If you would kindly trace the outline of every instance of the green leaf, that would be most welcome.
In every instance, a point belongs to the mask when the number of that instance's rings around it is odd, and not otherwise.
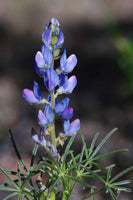
[[[110,185],[110,187],[116,190],[127,192],[131,192],[133,191],[129,188],[118,186],[114,185]]]
[[[117,198],[114,193],[110,188],[109,191],[113,199],[113,200],[117,200]]]
[[[21,157],[15,142],[12,134],[11,130],[9,130],[9,136],[11,140],[15,151],[18,158],[19,159],[22,166],[25,171],[28,172],[28,171],[24,163],[24,162]]]
[[[133,170],[133,166],[132,166],[128,168],[116,175],[115,177],[111,179],[110,183],[112,183],[119,178],[130,171],[132,171]]]
[[[111,135],[118,129],[116,128],[114,129],[105,136],[107,137],[104,137],[104,138],[94,151],[91,156],[90,159],[92,159],[98,152],[107,141],[111,136]]]
[[[121,181],[113,183],[113,185],[125,185],[131,183],[131,180],[123,180],[125,181]]]
[[[76,135],[73,135],[70,139],[65,149],[64,155],[63,153],[61,160],[62,160],[62,163],[64,163],[67,155],[74,140]]]
[[[105,157],[110,156],[117,153],[122,152],[128,152],[128,149],[119,149],[121,150],[117,150],[104,154],[100,155],[96,157],[92,158],[92,161],[100,159]]]
[[[81,137],[83,144],[83,146],[82,150],[83,152],[83,149],[84,147],[86,159],[89,159],[87,146],[84,138],[82,134],[81,133]],[[81,153],[82,156],[82,152]]]
[[[109,167],[107,173],[107,177],[106,182],[109,182],[109,180],[111,177],[111,175],[112,167]]]
[[[17,192],[18,190],[12,188],[6,187],[1,187],[0,190],[3,191],[8,191]]]
[[[83,200],[87,199],[95,194],[96,194],[104,190],[105,188],[106,187],[101,187],[101,188],[97,190],[92,193],[89,193],[91,194],[84,196],[86,197],[84,197],[79,200]]]
[[[30,166],[30,171],[32,169],[34,161],[38,148],[38,144],[35,143],[32,153],[32,156]]]
[[[10,199],[15,196],[19,194],[17,192],[13,192],[15,193],[12,193],[7,196],[2,200],[5,200]]]
[[[103,184],[106,184],[105,180],[102,178],[103,177],[99,175],[93,171],[87,168],[86,169],[89,173],[90,171],[90,176],[92,174],[94,177],[95,178],[99,179]]]
[[[21,199],[22,194],[19,194],[18,200],[22,200]]]
[[[13,186],[14,184],[14,187],[18,189],[19,188],[17,184],[12,180],[2,168],[0,168],[0,170],[8,179],[12,184]]]
[[[91,196],[91,200],[96,200],[94,198],[94,194]],[[95,189],[91,188],[91,193],[94,193],[94,190]]]
[[[72,161],[75,166],[76,163],[75,158],[72,151],[70,152],[72,160]],[[70,162],[71,164],[71,161]]]
[[[89,150],[89,157],[90,157],[94,149],[95,145],[95,143],[100,133],[99,131],[98,134],[97,132],[93,139]]]
[[[21,187],[21,179],[20,170],[19,163],[17,163],[17,166],[18,178],[19,187]]]

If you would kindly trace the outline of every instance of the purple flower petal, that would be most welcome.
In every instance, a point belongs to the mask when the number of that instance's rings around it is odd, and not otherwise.
[[[53,111],[49,104],[46,104],[44,111],[44,113],[47,119],[48,123],[50,123],[54,120],[54,116],[55,116]]]
[[[65,109],[63,113],[59,116],[61,116],[61,118],[68,120],[72,118],[73,116],[73,108],[70,107],[70,108]]]
[[[35,96],[32,90],[26,89],[24,89],[23,92],[23,97],[26,101],[30,103],[37,104],[39,101]]]
[[[60,59],[60,68],[63,72],[64,71],[64,67],[67,59],[66,54],[66,49],[64,49],[64,53],[62,55]]]
[[[61,57],[60,62],[60,66],[61,67],[57,68],[57,71],[64,73],[68,73],[72,72],[72,71],[76,65],[77,63],[77,57],[73,54],[67,58],[66,55],[66,50],[65,48],[64,52]]]
[[[45,68],[46,65],[42,54],[39,50],[36,54],[35,59],[35,61],[38,67],[41,68]]]
[[[65,83],[63,86],[59,87],[60,88],[56,91],[61,94],[64,93],[68,94],[72,93],[72,92],[75,87],[77,83],[77,81],[76,76],[71,76]]]
[[[64,112],[65,109],[69,107],[68,106],[70,99],[68,97],[64,98],[64,100],[62,102],[56,103],[55,108],[55,112],[59,114],[62,114],[60,113]]]
[[[70,130],[68,130],[63,134],[70,136],[75,135],[78,131],[80,128],[80,121],[81,120],[77,119],[75,120],[70,124],[69,129]]]
[[[45,71],[44,82],[44,83],[47,89],[50,91],[54,90],[54,89],[59,83],[59,77],[57,73],[51,68],[49,68]]]
[[[41,136],[40,138],[40,136],[36,134],[35,130],[32,128],[31,133],[31,139],[37,143],[38,144],[44,146],[46,146],[46,140],[44,136]]]
[[[37,74],[41,77],[44,77],[45,71],[45,70],[38,67],[35,61],[34,66],[35,70]]]
[[[64,120],[63,123],[64,133],[68,131],[70,127],[70,121],[68,120]]]
[[[43,99],[42,98],[41,91],[37,82],[35,81],[34,80],[33,93],[34,91],[34,96],[39,100]]]
[[[49,122],[47,118],[42,110],[39,110],[37,118],[37,120],[39,124],[39,125],[44,126],[45,126],[49,124]]]
[[[48,47],[47,47],[44,45],[43,45],[41,50],[42,52],[43,58],[46,64],[46,66],[50,66],[52,62],[53,56],[51,52]]]
[[[59,86],[62,86],[67,83],[68,79],[67,75],[62,73],[62,74],[59,75]]]
[[[51,29],[47,29],[49,30],[45,30],[42,35],[42,40],[47,47],[51,47],[51,43],[52,31]]]
[[[73,54],[70,56],[69,56],[64,67],[64,71],[67,73],[71,73],[74,68],[75,67],[77,63],[77,59],[75,55]]]
[[[62,47],[62,46],[64,42],[64,35],[61,30],[59,33],[58,39],[56,44],[56,48],[58,48]]]

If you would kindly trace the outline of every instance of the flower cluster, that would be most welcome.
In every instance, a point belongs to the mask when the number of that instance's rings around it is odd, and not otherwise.
[[[42,78],[45,86],[50,93],[47,98],[43,98],[41,93],[41,89],[36,81],[34,81],[33,86],[33,90],[25,89],[23,91],[23,98],[31,104],[45,104],[44,110],[39,110],[37,118],[37,121],[40,126],[40,131],[38,135],[32,127],[31,137],[35,142],[48,148],[54,156],[57,156],[57,143],[61,141],[64,137],[73,135],[77,133],[80,127],[80,121],[81,120],[77,119],[70,123],[70,120],[73,116],[73,108],[69,107],[69,103],[70,99],[66,97],[59,103],[57,97],[62,94],[71,94],[77,83],[77,79],[76,76],[72,76],[68,77],[68,74],[72,72],[77,63],[77,59],[74,54],[70,55],[67,59],[66,48],[60,57],[61,46],[62,48],[64,40],[64,35],[60,29],[60,25],[57,19],[53,18],[52,17],[51,21],[46,24],[45,29],[42,35],[42,40],[44,44],[42,45],[41,50],[36,53],[35,58],[35,70],[38,75]],[[55,119],[59,116],[62,120],[63,126],[63,130],[60,131],[58,135],[55,132]],[[56,67],[54,65],[54,60],[60,58],[60,66]],[[51,137],[50,141],[46,138]]]

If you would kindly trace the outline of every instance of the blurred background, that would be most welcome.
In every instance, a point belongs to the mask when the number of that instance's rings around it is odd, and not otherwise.
[[[118,127],[118,131],[102,149],[102,153],[121,148],[128,148],[130,153],[125,153],[109,158],[105,161],[105,165],[111,164],[112,162],[116,162],[116,171],[122,170],[133,164],[133,64],[133,0],[128,0],[124,1],[118,0],[84,0],[80,1],[74,0],[19,0],[0,0],[0,167],[8,169],[16,169],[16,164],[17,160],[12,147],[8,134],[9,127],[12,129],[14,137],[27,165],[29,165],[29,161],[34,143],[30,139],[30,135],[31,127],[39,128],[36,121],[38,106],[30,106],[22,97],[22,92],[24,88],[32,89],[33,84],[33,80],[38,81],[45,95],[47,94],[42,81],[36,74],[34,70],[34,58],[37,51],[40,50],[42,44],[41,37],[45,25],[52,17],[56,17],[59,21],[61,25],[61,29],[65,36],[64,46],[67,50],[67,55],[74,53],[77,55],[78,63],[73,72],[78,78],[78,84],[72,95],[70,95],[71,100],[70,104],[74,109],[74,118],[80,118],[81,122],[81,127],[80,132],[82,132],[89,146],[92,138],[99,130],[101,134],[99,141],[113,128]],[[75,189],[72,200],[80,199],[85,194],[89,194],[87,190],[83,191],[78,185]],[[119,199],[124,200],[133,200],[133,194],[121,193]],[[75,151],[79,152],[80,137],[77,135],[74,147]],[[96,196],[96,200],[110,199],[108,197],[101,194]],[[133,179],[133,173],[129,173],[126,178]],[[4,178],[1,174],[0,183],[3,183]],[[1,199],[3,199],[5,194],[0,192]],[[133,181],[129,187],[133,188]]]

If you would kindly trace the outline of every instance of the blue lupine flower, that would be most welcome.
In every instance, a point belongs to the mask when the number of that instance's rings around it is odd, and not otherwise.
[[[46,138],[44,134],[44,133],[46,129],[46,127],[41,127],[40,130],[39,136],[33,128],[32,127],[31,134],[31,139],[37,143],[38,144],[44,146],[46,146],[47,143]]]
[[[64,130],[60,133],[60,135],[64,134],[63,135],[71,136],[76,134],[80,128],[80,121],[81,120],[78,119],[74,120],[70,125],[70,121],[68,120],[63,121],[63,126]]]
[[[57,92],[60,94],[66,93],[67,94],[73,93],[72,92],[73,90],[77,84],[77,80],[76,76],[72,76],[68,79],[67,79],[66,75],[63,80],[64,82],[64,84],[58,88]]]
[[[54,120],[54,116],[55,116],[53,111],[49,104],[46,104],[44,111],[44,112],[41,110],[39,110],[37,119],[38,123],[42,126],[45,126],[52,122]]]
[[[50,22],[49,21],[45,27],[45,30],[42,35],[42,40],[47,47],[51,50],[54,50],[62,47],[64,40],[64,36],[62,32],[60,30],[60,25],[57,19],[53,18],[52,18]]]
[[[59,83],[59,77],[55,70],[51,69],[53,68],[48,68],[45,72],[44,79],[44,83],[47,89],[50,91],[54,90],[54,89]]]
[[[41,51],[42,52],[38,51],[36,54],[35,59],[36,65],[40,68],[47,69],[49,66],[50,68],[50,66],[52,62],[53,56],[51,52],[48,47],[47,47],[44,45],[43,44]]]
[[[77,63],[77,59],[75,55],[73,54],[67,58],[66,55],[66,49],[65,49],[63,54],[60,59],[60,65],[58,69],[57,67],[57,72],[60,73],[68,73],[72,72],[72,71],[76,65]]]
[[[45,101],[46,100],[42,98],[41,91],[37,82],[35,81],[34,80],[33,91],[28,89],[24,89],[23,92],[23,98],[30,103],[35,104],[37,104],[43,102],[44,103]]]
[[[67,120],[72,118],[73,114],[73,108],[69,107],[68,109],[69,100],[71,100],[67,97],[61,102],[56,102],[55,105],[55,111],[61,118],[66,119],[67,119]]]
[[[45,30],[52,29],[52,34],[53,32],[55,36],[55,33],[57,35],[58,34],[60,29],[59,30],[60,26],[59,21],[55,18],[54,17],[46,24],[45,29]]]

